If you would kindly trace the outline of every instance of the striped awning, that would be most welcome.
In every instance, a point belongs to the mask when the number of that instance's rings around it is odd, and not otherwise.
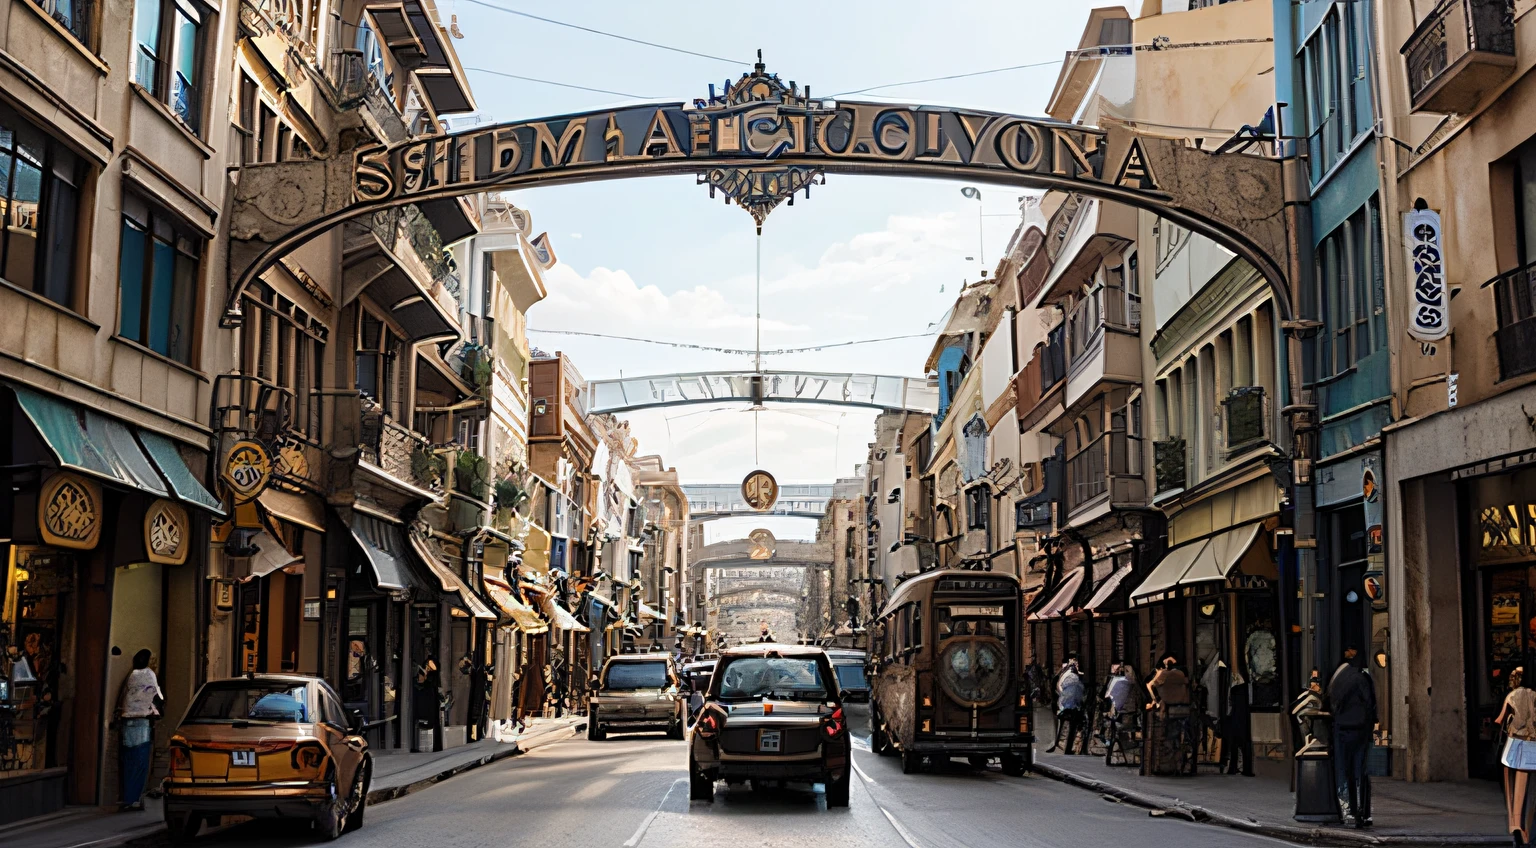
[[[525,633],[535,635],[547,632],[549,628],[547,624],[534,609],[518,601],[508,584],[498,579],[488,576],[483,578],[483,584],[488,594],[509,620]]]
[[[1076,569],[1060,583],[1046,604],[1028,617],[1031,621],[1057,619],[1070,612],[1074,600],[1081,586],[1084,573],[1082,569]]]

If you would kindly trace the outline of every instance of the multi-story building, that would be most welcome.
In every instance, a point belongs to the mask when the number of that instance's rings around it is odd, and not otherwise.
[[[650,455],[636,458],[639,534],[643,551],[639,572],[640,594],[636,600],[653,614],[645,616],[643,640],[648,644],[660,644],[670,650],[681,632],[691,621],[688,595],[689,573],[687,556],[688,500],[679,483],[677,469],[665,467],[661,456]]]
[[[1394,418],[1372,450],[1382,457],[1373,470],[1381,492],[1367,492],[1338,543],[1344,602],[1353,607],[1340,637],[1368,643],[1369,664],[1391,709],[1381,717],[1394,773],[1415,781],[1497,776],[1500,734],[1493,723],[1515,667],[1525,664],[1535,643],[1536,587],[1530,568],[1536,556],[1536,275],[1536,113],[1531,109],[1536,41],[1528,6],[1470,0],[1375,5],[1362,39],[1379,35],[1386,42],[1369,51],[1351,95],[1368,106],[1357,115],[1382,122],[1374,144],[1389,180],[1368,209],[1364,233],[1346,234],[1344,259],[1369,251],[1372,273],[1350,289],[1348,271],[1333,272],[1340,285],[1320,307],[1350,318],[1351,327],[1334,330],[1331,356],[1318,341],[1319,376],[1378,358],[1390,372],[1370,394],[1372,414]],[[1361,471],[1335,474],[1332,486],[1355,488]],[[1338,352],[1353,341],[1355,358]]]

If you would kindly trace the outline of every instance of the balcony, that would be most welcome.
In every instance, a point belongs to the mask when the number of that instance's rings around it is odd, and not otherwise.
[[[1142,455],[1141,439],[1129,436],[1122,430],[1109,430],[1069,458],[1066,463],[1067,481],[1068,514],[1076,513],[1082,508],[1100,503],[1107,497],[1110,504],[1141,503],[1145,498],[1145,485],[1141,475]]]
[[[1493,287],[1498,325],[1495,331],[1495,344],[1499,359],[1501,381],[1536,372],[1536,263],[1503,274],[1484,284]]]
[[[448,460],[435,452],[426,438],[398,424],[369,400],[365,398],[362,419],[362,443],[360,447],[363,460],[377,467],[390,476],[416,487],[436,492],[441,490]]]
[[[1225,451],[1229,455],[1254,447],[1271,440],[1270,427],[1270,405],[1263,386],[1243,386],[1233,388],[1222,402],[1221,430],[1225,439]]]
[[[1103,286],[1079,300],[1068,317],[1066,324],[1068,363],[1064,403],[1069,409],[1103,383],[1136,384],[1141,381],[1141,347],[1139,334],[1140,298],[1116,286]]]
[[[1156,492],[1160,493],[1185,488],[1187,479],[1186,446],[1185,440],[1180,437],[1166,440],[1154,442],[1154,464]]]
[[[1046,342],[1037,346],[1031,359],[1015,378],[1018,416],[1022,430],[1030,430],[1051,411],[1061,409],[1061,386],[1066,373],[1064,327],[1059,325],[1049,333]]]
[[[256,439],[266,444],[275,446],[274,471],[291,477],[317,479],[323,456],[320,448],[321,426],[321,406],[318,396],[301,394],[259,377],[240,374],[222,374],[216,376],[213,389],[214,403],[212,426],[218,432]]]
[[[1514,12],[1511,0],[1445,0],[1436,7],[1415,30],[1401,50],[1405,58],[1412,110],[1444,113],[1466,113],[1474,109],[1484,94],[1510,76],[1515,66]]]

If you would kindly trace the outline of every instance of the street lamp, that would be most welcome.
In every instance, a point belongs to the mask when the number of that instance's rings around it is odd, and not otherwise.
[[[983,222],[983,207],[981,193],[977,188],[969,186],[961,187],[961,192],[964,197],[976,200],[978,204],[978,237],[979,249],[978,253],[981,263],[985,266]]]

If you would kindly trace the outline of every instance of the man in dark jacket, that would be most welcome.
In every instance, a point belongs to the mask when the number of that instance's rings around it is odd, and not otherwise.
[[[1355,665],[1359,647],[1351,645],[1344,649],[1344,659],[1330,680],[1327,692],[1328,709],[1333,719],[1333,758],[1337,775],[1346,792],[1349,807],[1358,829],[1372,826],[1370,807],[1370,785],[1366,770],[1366,760],[1377,718],[1377,705],[1373,681],[1365,671]]]

